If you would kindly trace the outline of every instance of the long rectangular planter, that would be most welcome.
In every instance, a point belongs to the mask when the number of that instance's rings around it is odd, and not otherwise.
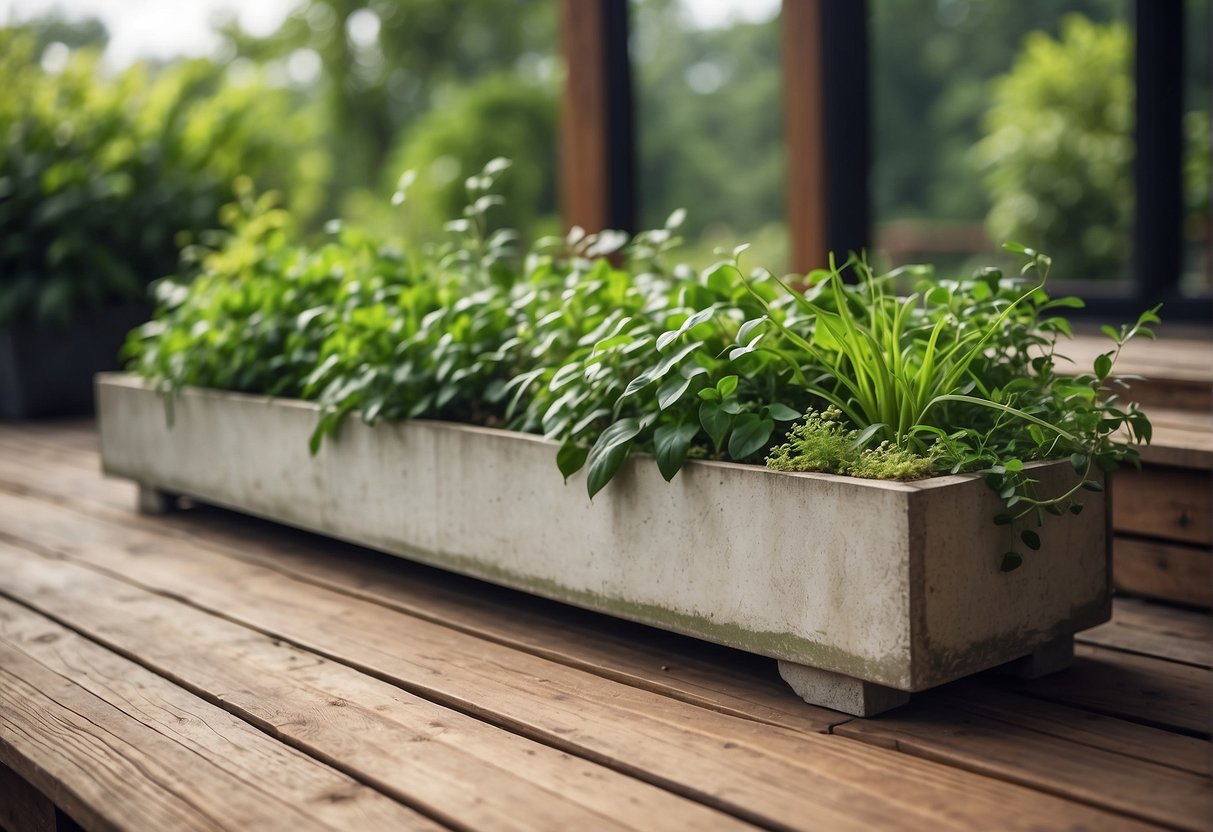
[[[315,404],[191,388],[174,396],[170,426],[164,399],[142,379],[110,373],[97,377],[101,446],[105,472],[140,482],[146,496],[182,494],[529,592],[779,659],[782,674],[807,699],[853,712],[872,713],[900,703],[908,692],[930,687],[1031,654],[1062,653],[1071,634],[1110,618],[1109,552],[1105,501],[1094,494],[1080,515],[1052,518],[1042,533],[1043,545],[1014,573],[999,572],[1000,555],[1008,546],[1008,530],[991,523],[1000,503],[978,476],[952,476],[907,483],[775,472],[756,466],[693,460],[668,484],[648,457],[631,458],[610,485],[590,502],[580,474],[564,483],[553,462],[557,445],[534,436],[432,421],[367,426],[353,418],[312,458],[307,442],[319,416]],[[1046,494],[1074,478],[1067,462],[1035,468]]]

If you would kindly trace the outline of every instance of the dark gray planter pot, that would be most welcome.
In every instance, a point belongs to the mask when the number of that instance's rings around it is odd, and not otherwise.
[[[118,354],[128,332],[148,319],[150,311],[146,304],[130,304],[86,311],[68,324],[36,324],[20,322],[0,329],[0,419],[19,419],[92,413],[94,404],[93,378],[96,373],[116,369],[118,365]]]

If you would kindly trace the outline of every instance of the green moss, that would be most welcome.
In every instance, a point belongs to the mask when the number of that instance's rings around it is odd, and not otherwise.
[[[847,427],[838,408],[830,407],[824,411],[808,410],[804,421],[794,426],[788,434],[786,443],[773,449],[766,461],[768,468],[784,471],[835,473],[870,479],[903,480],[918,479],[932,474],[936,459],[933,453],[924,455],[887,441],[872,449],[860,449],[860,432]]]

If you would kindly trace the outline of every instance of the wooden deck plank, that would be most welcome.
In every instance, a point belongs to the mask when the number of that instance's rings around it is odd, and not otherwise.
[[[1136,599],[1121,599],[1114,605],[1112,621],[1082,633],[1077,637],[1080,642],[1147,656],[1167,659],[1206,668],[1213,667],[1213,619],[1208,614],[1179,609]]]
[[[266,812],[282,812],[282,803],[290,807],[287,816],[297,811],[336,831],[360,828],[434,830],[442,828],[415,812],[295,750],[167,680],[14,602],[0,598],[0,649],[6,648],[34,661],[196,755],[209,766],[216,767],[265,793]]]
[[[106,828],[206,830],[247,828],[309,830],[327,828],[307,814],[213,764],[42,665],[7,642],[0,642],[0,761],[24,776],[31,784],[87,827]]]
[[[1089,644],[1078,644],[1075,649],[1076,657],[1074,666],[1063,672],[1037,680],[1008,682],[1022,693],[1205,738],[1210,736],[1210,703],[1213,699],[1213,674],[1206,669],[1146,656],[1140,656]]]
[[[733,828],[741,825],[691,802],[596,765],[573,758],[407,694],[383,682],[177,602],[65,562],[54,562],[0,543],[0,561],[8,578],[0,590],[75,628],[89,633],[119,652],[278,737],[453,826],[465,828],[530,829],[646,829],[655,815],[675,829]]]
[[[1213,502],[1213,481],[1209,472],[1184,468],[1148,467],[1139,470],[1126,470],[1117,473],[1111,490],[1113,525],[1116,532],[1156,538],[1163,540],[1208,546],[1213,540],[1213,522],[1210,507]]]
[[[1206,609],[1213,605],[1213,556],[1208,547],[1171,543],[1118,534],[1113,541],[1113,575],[1117,590],[1128,594],[1185,604]]]
[[[1182,337],[1165,334],[1155,341],[1136,339],[1126,346],[1115,366],[1117,374],[1143,376],[1145,380],[1132,382],[1132,391],[1123,398],[1140,401],[1148,410],[1158,407],[1208,412],[1213,406],[1213,361],[1213,344],[1205,337]],[[1073,367],[1074,372],[1090,371],[1095,357],[1111,348],[1110,340],[1102,336],[1081,334],[1058,344],[1058,352],[1073,360],[1075,364],[1061,364],[1061,368]]]
[[[1207,776],[1075,742],[1051,732],[1021,725],[1019,714],[986,704],[973,707],[963,699],[924,695],[908,706],[875,719],[857,720],[835,728],[836,733],[1027,786],[1064,797],[1114,809],[1130,816],[1180,829],[1206,830],[1213,815],[1213,793]]]
[[[927,695],[926,699],[944,710],[956,708],[1081,745],[1167,766],[1207,778],[1213,773],[1212,748],[1209,741],[1006,690],[1004,677],[992,673],[954,683]]]
[[[1149,407],[1148,412],[1153,428],[1153,436],[1151,444],[1140,449],[1143,461],[1152,464],[1203,469],[1207,471],[1213,469],[1213,414],[1207,409],[1191,411]]]
[[[207,551],[181,552],[180,541],[133,540],[124,552],[103,541],[105,524],[88,518],[71,517],[70,541],[59,540],[6,499],[0,500],[0,524],[34,536],[63,555],[122,576],[122,582],[65,562],[49,560],[33,569],[27,559],[4,554],[3,566],[15,573],[9,589],[27,603],[90,632],[98,628],[144,660],[159,647],[156,662],[182,662],[181,654],[149,636],[149,627],[181,627],[180,620],[145,619],[138,610],[181,599],[345,663],[580,756],[599,760],[767,825],[794,828],[970,828],[997,825],[1006,828],[1139,828],[1132,820],[946,766],[902,756],[844,738],[807,734],[722,715],[603,679],[308,584]],[[136,584],[154,588],[163,595],[145,595],[138,604],[121,604]],[[1005,806],[1024,807],[1008,818]],[[48,569],[60,577],[46,586]]]

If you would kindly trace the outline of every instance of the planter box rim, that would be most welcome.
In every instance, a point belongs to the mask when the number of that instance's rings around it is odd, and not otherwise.
[[[908,493],[937,489],[982,478],[978,473],[943,474],[915,480],[888,480],[815,472],[798,472],[774,470],[762,465],[716,460],[691,458],[686,461],[687,466],[751,472],[762,471],[765,475],[796,478],[805,478],[826,482],[839,482]],[[395,422],[381,421],[376,425],[396,425],[410,423],[494,436],[505,436],[547,446],[553,449],[552,468],[553,476],[559,476],[554,454],[560,443],[537,434],[446,420],[419,418]],[[272,403],[277,407],[288,407],[319,414],[322,408],[318,403],[296,398],[187,385],[181,392],[188,391],[190,395],[221,399],[231,399]],[[97,382],[160,393],[155,382],[135,374],[123,372],[107,372],[97,374]],[[1026,462],[1025,469],[1041,468],[1067,463],[1064,458]],[[651,455],[638,452],[637,457],[651,459]],[[347,418],[356,420],[358,415],[352,412]]]

